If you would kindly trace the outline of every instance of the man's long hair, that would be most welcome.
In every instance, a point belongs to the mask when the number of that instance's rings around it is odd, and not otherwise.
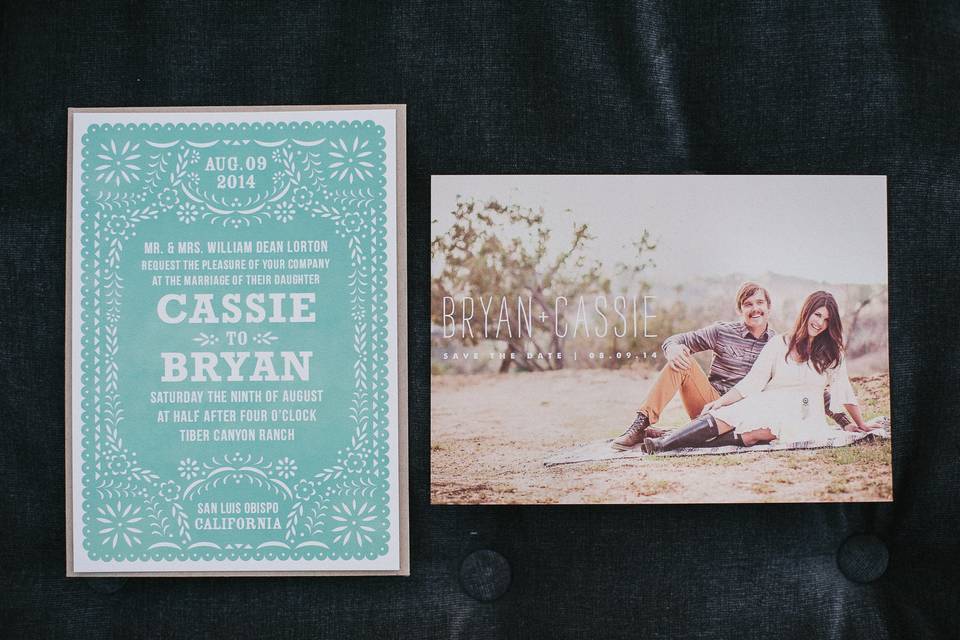
[[[838,365],[843,351],[843,330],[838,306],[833,295],[825,291],[815,291],[807,297],[797,318],[789,342],[785,359],[795,352],[800,362],[810,362],[819,374]],[[826,307],[829,316],[826,329],[817,335],[812,342],[809,340],[808,323],[811,316],[819,307]]]

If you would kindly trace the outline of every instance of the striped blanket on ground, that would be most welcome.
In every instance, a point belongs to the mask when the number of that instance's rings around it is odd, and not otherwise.
[[[884,427],[870,432],[849,432],[838,430],[836,436],[820,439],[779,444],[775,442],[770,444],[747,447],[733,446],[694,448],[684,448],[658,454],[659,457],[719,455],[773,451],[845,447],[856,443],[867,442],[890,438],[890,422],[887,417],[872,421]],[[544,465],[549,467],[558,465],[629,458],[640,458],[648,456],[639,446],[627,451],[616,451],[609,446],[612,439],[608,439],[584,444],[560,451],[544,460]]]

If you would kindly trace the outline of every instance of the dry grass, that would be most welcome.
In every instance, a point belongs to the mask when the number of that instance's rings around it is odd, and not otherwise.
[[[458,376],[434,377],[432,391],[431,502],[469,504],[709,502],[883,501],[892,500],[891,449],[889,440],[832,449],[668,458],[650,457],[544,467],[545,457],[575,444],[617,436],[632,419],[637,404],[650,382],[638,371],[565,371],[537,374]],[[889,414],[888,375],[875,375],[852,379],[866,419]],[[687,419],[678,400],[673,401],[665,412],[661,423],[670,426],[683,424]],[[591,406],[584,406],[584,397],[594,398]]]
[[[647,480],[637,485],[637,494],[644,496],[653,496],[679,490],[683,487],[679,483],[662,480]]]

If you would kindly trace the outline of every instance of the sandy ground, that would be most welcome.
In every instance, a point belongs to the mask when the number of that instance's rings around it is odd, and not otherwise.
[[[618,436],[632,421],[636,407],[652,380],[639,370],[602,370],[596,369],[523,374],[490,374],[433,376],[431,398],[431,500],[435,504],[759,502],[842,501],[887,501],[892,499],[890,441],[829,450],[753,453],[725,456],[630,459],[545,467],[542,461],[552,453],[585,442]],[[889,415],[888,378],[884,375],[853,379],[866,417]],[[688,420],[678,397],[666,409],[661,425],[680,426]]]

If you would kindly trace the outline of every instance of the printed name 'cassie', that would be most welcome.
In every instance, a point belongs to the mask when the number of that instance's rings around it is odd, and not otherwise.
[[[308,309],[317,302],[315,293],[305,292],[291,293],[249,293],[241,300],[241,293],[228,293],[221,296],[219,305],[221,309],[217,311],[214,304],[214,294],[206,293],[192,293],[192,304],[189,315],[183,308],[188,304],[186,294],[166,294],[158,300],[156,311],[161,321],[170,324],[178,324],[185,321],[191,324],[206,324],[223,323],[234,324],[242,322],[253,323],[302,323],[315,322],[317,316]],[[270,314],[268,318],[265,303],[269,299]]]

